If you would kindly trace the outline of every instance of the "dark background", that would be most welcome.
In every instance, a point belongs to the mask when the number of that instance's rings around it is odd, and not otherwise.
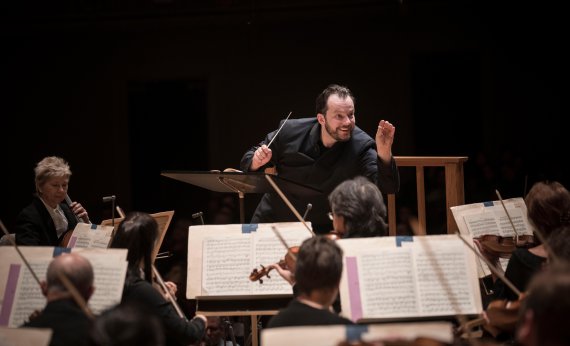
[[[379,119],[388,119],[397,127],[394,156],[469,156],[465,169],[466,203],[495,199],[494,190],[498,187],[504,198],[521,197],[537,179],[559,180],[568,187],[566,124],[568,67],[567,38],[562,32],[565,12],[556,3],[436,0],[414,1],[305,0],[273,1],[206,0],[86,1],[33,1],[3,2],[0,6],[1,137],[3,194],[0,218],[11,229],[18,212],[30,202],[34,187],[33,166],[46,155],[58,155],[69,161],[73,172],[69,193],[72,199],[83,203],[95,223],[110,216],[110,205],[102,204],[101,197],[114,194],[123,210],[176,211],[173,227],[187,228],[191,214],[202,210],[207,223],[238,222],[237,196],[215,193],[160,176],[160,171],[238,168],[243,153],[276,127],[291,110],[294,118],[315,116],[314,99],[330,82],[347,85],[356,96],[357,125],[373,136]],[[414,175],[402,169],[402,189],[397,203],[413,207],[415,195]],[[441,170],[428,170],[428,203],[441,201]],[[251,215],[260,196],[246,196],[246,219]],[[428,220],[428,233],[438,233],[439,212],[437,220]]]

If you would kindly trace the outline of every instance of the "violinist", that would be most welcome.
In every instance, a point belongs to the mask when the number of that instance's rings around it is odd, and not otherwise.
[[[71,206],[64,202],[68,190],[71,173],[69,165],[64,159],[54,156],[44,158],[38,162],[35,168],[35,184],[36,192],[31,203],[21,211],[17,217],[15,231],[17,244],[22,245],[49,246],[58,246],[67,231],[74,229],[81,218],[83,222],[89,222],[88,213],[81,204],[72,201]]]
[[[529,286],[529,294],[522,304],[520,315],[520,319],[516,334],[516,338],[520,345],[525,346],[540,346],[544,345],[553,346],[559,346],[568,345],[570,338],[570,325],[568,316],[570,315],[570,267],[568,262],[564,263],[558,263],[533,278]]]
[[[298,211],[304,209],[308,201],[312,202],[313,208],[308,220],[317,234],[328,233],[332,227],[326,214],[328,210],[327,195],[341,182],[359,175],[365,176],[377,185],[385,193],[396,193],[399,189],[399,172],[391,151],[396,127],[386,120],[379,120],[374,139],[356,125],[354,94],[347,87],[334,84],[325,88],[316,98],[316,117],[284,120],[280,129],[270,133],[258,145],[253,147],[243,155],[240,165],[242,171],[247,172],[263,170],[273,165],[279,176],[315,187],[322,191],[323,195],[316,198],[298,195],[292,196],[291,202]],[[267,193],[262,198],[252,218],[251,223],[296,221],[288,208],[275,193]]]
[[[148,346],[165,346],[163,329],[159,318],[146,310],[144,306],[132,304],[118,304],[102,312],[95,320],[91,329],[90,334],[89,346],[113,346],[125,345]]]
[[[338,294],[342,270],[342,250],[334,241],[323,236],[316,236],[306,239],[300,246],[296,262],[295,276],[298,295],[290,302],[288,306],[270,319],[267,328],[285,327],[289,326],[322,325],[353,324],[353,322],[332,312],[331,307]]]
[[[88,301],[94,291],[94,276],[93,269],[89,261],[78,254],[70,253],[55,257],[50,263],[47,270],[46,281],[41,281],[41,289],[47,301],[45,308],[37,315],[23,325],[23,327],[44,328],[50,328],[53,332],[50,345],[86,345],[89,330],[91,325],[91,321],[74,299],[60,279],[59,273],[63,273],[78,291],[84,300]]]
[[[333,226],[333,231],[329,233],[339,238],[348,238],[367,237],[386,236],[388,232],[386,221],[387,209],[380,191],[376,185],[364,177],[359,176],[352,179],[348,179],[337,186],[331,193],[328,198],[332,212],[329,214],[332,220]],[[291,271],[277,263],[267,267],[275,270],[287,281],[293,285],[295,282],[294,274]],[[293,286],[295,295],[297,289]]]
[[[505,341],[514,340],[516,328],[522,323],[524,316],[521,311],[532,291],[532,287],[521,294],[517,300],[498,299],[491,302],[485,311],[485,324],[483,324],[484,335],[499,341]],[[543,273],[550,271],[557,272],[562,267],[566,266],[567,270],[570,263],[570,225],[566,225],[553,231],[547,241],[548,255],[545,264],[531,279],[533,282],[537,276],[544,276]]]
[[[330,194],[328,198],[330,206],[334,232],[340,235],[341,238],[355,238],[385,236],[387,235],[387,226],[385,221],[387,214],[387,209],[382,194],[376,185],[363,176],[358,177],[344,181],[335,188]]]
[[[197,315],[189,321],[179,316],[174,306],[170,304],[163,294],[167,296],[174,296],[174,291],[160,293],[153,285],[153,273],[152,252],[158,238],[158,223],[149,214],[140,212],[132,212],[121,222],[111,243],[111,248],[128,248],[128,253],[127,257],[128,263],[127,275],[123,292],[122,303],[129,303],[140,304],[147,307],[161,321],[167,345],[186,345],[198,342],[203,338],[206,327],[206,317],[202,315]],[[171,290],[175,287],[174,283],[167,284]]]
[[[529,221],[535,229],[547,241],[551,234],[561,227],[570,224],[570,192],[561,184],[555,181],[549,182],[538,182],[534,184],[525,198],[525,202]],[[529,282],[534,274],[540,270],[546,261],[547,253],[544,245],[539,243],[535,246],[530,248],[518,248],[513,251],[505,272],[505,277],[511,281],[519,290],[525,291]],[[494,298],[514,301],[518,299],[517,295],[500,280],[493,275],[494,285]],[[492,263],[497,263],[499,258],[480,247],[481,253]]]

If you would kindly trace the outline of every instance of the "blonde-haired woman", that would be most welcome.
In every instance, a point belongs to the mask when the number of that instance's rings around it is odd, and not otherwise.
[[[31,203],[20,212],[17,218],[15,231],[16,235],[16,242],[21,245],[50,246],[58,246],[67,231],[73,230],[79,221],[89,222],[88,214],[81,204],[73,201],[70,206],[65,201],[67,194],[71,173],[69,165],[63,158],[52,156],[43,158],[35,167],[35,180],[36,192]]]

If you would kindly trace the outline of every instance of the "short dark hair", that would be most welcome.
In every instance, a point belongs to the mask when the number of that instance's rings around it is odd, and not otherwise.
[[[355,104],[355,99],[351,91],[347,87],[335,84],[332,84],[326,87],[317,97],[316,100],[316,113],[325,115],[328,109],[327,104],[328,100],[331,95],[336,95],[340,97],[338,98],[345,99],[349,96]]]
[[[301,245],[297,257],[295,273],[296,285],[300,293],[310,294],[314,290],[336,288],[339,284],[342,272],[342,250],[334,241],[329,239],[324,236],[319,235],[306,239]]]
[[[346,237],[362,237],[383,236],[387,235],[387,226],[385,220],[387,213],[382,194],[377,186],[366,178],[361,176],[347,180],[338,185],[329,195],[328,199],[333,213],[339,215],[343,216],[346,230]]]
[[[531,311],[533,315],[533,323],[532,328],[538,341],[542,344],[547,345],[567,345],[568,340],[570,340],[570,330],[567,326],[567,321],[570,310],[570,267],[567,265],[552,266],[536,275],[529,284],[528,295],[523,301],[521,311],[521,320],[524,319],[526,312]]]
[[[570,225],[565,225],[552,231],[547,241],[547,247],[549,251],[548,255],[551,263],[558,261],[564,262],[570,265]]]
[[[144,267],[145,281],[152,282],[152,255],[158,234],[158,225],[155,219],[147,213],[139,212],[130,212],[120,224],[110,246],[112,248],[124,248],[128,249],[127,260],[129,273],[139,277],[139,267],[142,259]]]
[[[102,312],[95,320],[90,331],[89,345],[96,346],[110,346],[139,345],[158,346],[165,345],[163,327],[158,317],[146,309],[144,305],[122,304],[113,307]]]
[[[528,218],[541,234],[547,239],[552,231],[564,225],[570,224],[570,193],[561,183],[554,181],[536,182],[530,190],[525,198],[525,203],[527,207]]]

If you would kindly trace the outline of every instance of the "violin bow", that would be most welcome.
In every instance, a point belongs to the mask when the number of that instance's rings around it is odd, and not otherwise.
[[[279,195],[297,218],[307,229],[311,234],[312,236],[316,236],[313,230],[309,227],[305,221],[298,212],[281,190],[269,175],[266,174],[265,177]]]
[[[71,282],[63,271],[58,271],[57,275],[60,280],[69,292],[71,293],[72,297],[75,301],[80,307],[84,313],[89,319],[94,320],[95,317],[92,312],[89,308],[86,302],[72,282]]]
[[[510,215],[508,212],[506,207],[501,196],[501,195],[497,189],[495,190],[497,197],[498,197],[503,208],[505,212],[512,227],[516,237],[516,240],[518,240],[518,233],[517,231]]]
[[[60,271],[57,273],[59,278],[68,291],[71,293],[72,297],[89,319],[95,319],[93,314],[87,305],[85,301],[71,281],[67,277],[63,272]],[[25,257],[14,240],[10,236],[9,238],[9,233],[2,221],[0,219],[0,227],[5,234],[6,234],[22,260],[30,272],[37,283],[41,288],[41,283],[38,277]]]
[[[544,247],[545,250],[549,255],[552,261],[557,262],[558,262],[558,258],[556,256],[550,249],[543,235],[537,230],[533,232],[537,237],[541,243]],[[512,226],[518,241],[518,234],[516,230],[513,222],[509,214],[501,196],[498,190],[495,190],[496,193],[510,222]],[[516,240],[515,242],[515,247],[516,245]]]
[[[509,280],[505,277],[503,273],[499,270],[489,261],[483,256],[470,244],[461,236],[459,232],[455,233],[467,247],[480,259],[486,263],[491,271],[498,277],[514,292],[519,296],[523,293]]]
[[[22,260],[32,275],[35,280],[41,288],[41,283],[38,277],[27,260],[23,254],[20,250],[14,239],[10,236],[10,234],[1,220],[0,221],[0,227],[6,236],[7,236],[19,255]]]
[[[280,232],[276,226],[274,225],[273,224],[272,229],[282,244],[283,244],[287,251],[290,256],[296,261],[297,257],[291,250],[286,241],[282,236]]]
[[[169,301],[173,306],[180,318],[187,320],[187,319],[179,305],[177,303],[174,297],[171,295],[169,290],[160,274],[154,264],[152,266],[152,270],[154,274],[157,279],[159,284],[167,296]]]

